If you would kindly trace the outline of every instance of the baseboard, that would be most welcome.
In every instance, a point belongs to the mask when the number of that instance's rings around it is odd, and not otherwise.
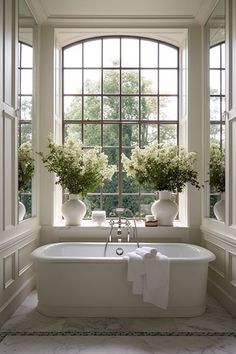
[[[35,287],[35,276],[33,276],[25,282],[5,303],[0,307],[0,327],[7,321],[16,310],[26,297]]]
[[[222,306],[231,314],[235,317],[236,317],[236,300],[227,292],[222,288],[215,282],[211,279],[208,279],[208,292],[217,299]]]

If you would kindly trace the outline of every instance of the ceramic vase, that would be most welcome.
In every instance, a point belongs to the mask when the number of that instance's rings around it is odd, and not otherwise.
[[[69,200],[65,202],[62,206],[62,214],[65,220],[65,225],[68,226],[77,226],[81,225],[82,220],[84,217],[86,213],[86,206],[84,202],[80,200],[79,195],[74,194],[70,194],[69,196]]]
[[[217,220],[225,222],[225,194],[223,191],[221,194],[221,199],[217,202],[215,204],[213,210]]]
[[[175,202],[172,197],[172,193],[169,191],[159,191],[159,199],[152,204],[151,209],[152,214],[155,218],[159,220],[159,225],[164,226],[172,226],[174,220],[178,213],[178,206]]]
[[[24,205],[21,201],[18,201],[18,213],[19,221],[22,221],[23,220],[26,213],[26,209]]]

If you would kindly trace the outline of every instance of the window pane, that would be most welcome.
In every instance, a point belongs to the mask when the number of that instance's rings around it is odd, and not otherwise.
[[[177,105],[177,97],[166,97],[162,96],[160,97],[159,98],[159,119],[162,120],[176,120],[178,119],[177,112],[178,112]]]
[[[158,47],[157,43],[156,43],[152,41],[145,40],[141,40],[141,67],[153,67],[153,68],[157,67],[157,63],[158,63],[157,59]]]
[[[224,122],[225,120],[225,97],[221,97],[221,102],[222,106],[221,110],[222,116],[221,118]]]
[[[99,209],[100,207],[100,195],[94,195],[88,194],[84,200],[83,200],[86,205],[87,209],[86,213],[85,218],[91,218],[92,212],[95,209]]]
[[[177,68],[178,64],[178,52],[176,49],[166,45],[160,44],[159,47],[159,66],[163,68]]]
[[[149,195],[143,196],[143,194],[140,198],[140,215],[141,217],[145,217],[146,215],[150,215],[151,213],[151,206],[155,200],[155,199],[154,195]]]
[[[101,93],[101,71],[99,70],[84,70],[84,93],[88,93],[92,94]]]
[[[120,92],[120,71],[118,70],[104,70],[103,73],[103,90],[104,94],[119,94]]]
[[[23,120],[31,120],[32,118],[32,96],[21,96],[21,101],[20,108],[21,110],[20,115],[20,119]]]
[[[76,44],[78,45],[74,45],[68,48],[64,51],[64,67],[82,67],[82,44]]]
[[[116,165],[118,168],[119,158],[119,149],[113,147],[109,147],[109,148],[104,147],[103,149],[104,153],[108,156],[108,160],[109,164]]]
[[[157,138],[158,140],[158,126],[155,124],[142,124],[141,127],[141,147],[143,147],[154,142]]]
[[[148,69],[146,70],[141,70],[141,93],[148,94],[157,94],[157,70],[152,70]]]
[[[220,68],[220,61],[221,59],[220,46],[218,45],[213,47],[210,50],[210,68]]]
[[[115,124],[104,124],[103,129],[103,145],[106,146],[119,146],[119,125]]]
[[[121,119],[138,120],[139,118],[139,99],[138,97],[128,96],[123,96],[125,97],[121,97]]]
[[[66,139],[68,137],[75,137],[76,139],[81,141],[82,140],[82,136],[81,131],[82,130],[81,125],[77,124],[65,124],[64,127],[64,139]]]
[[[116,38],[112,39],[104,39],[103,42],[103,66],[106,67],[116,67],[120,65],[120,40]]]
[[[133,214],[136,216],[140,215],[139,214],[139,197],[137,196],[123,196],[122,199],[122,207],[127,209],[132,210]]]
[[[210,143],[218,143],[220,144],[221,137],[220,130],[220,124],[210,124]]]
[[[160,70],[159,73],[159,93],[162,94],[177,94],[178,90],[178,87],[177,82],[178,84],[177,75],[177,70],[173,70],[175,69],[171,70]]]
[[[20,123],[21,134],[20,139],[21,139],[20,143],[22,144],[27,142],[31,142],[32,140],[32,125],[31,123],[27,124],[22,123],[21,125]]]
[[[225,70],[222,70],[221,73],[221,95],[225,95]]]
[[[101,67],[101,40],[93,40],[84,43],[84,67]]]
[[[21,94],[25,94],[32,95],[32,69],[22,69],[21,72]]]
[[[137,70],[122,70],[121,75],[122,82],[121,83],[121,90],[122,94],[138,94],[139,92],[139,75]]]
[[[220,94],[220,86],[221,88],[220,81],[220,70],[210,70],[210,93],[211,95],[215,95]]]
[[[114,209],[118,207],[118,196],[116,195],[110,195],[106,196],[106,194],[103,199],[103,209],[107,211],[106,212],[107,217],[110,217],[114,215]]]
[[[210,120],[220,120],[221,115],[220,98],[221,97],[210,97]]]
[[[64,72],[64,93],[67,94],[78,94],[82,93],[82,70],[69,70],[65,69]]]
[[[161,125],[160,126],[160,143],[173,144],[177,144],[177,126],[173,124],[165,124]]]
[[[141,97],[141,119],[144,120],[156,120],[157,118],[157,97]]]
[[[87,146],[96,146],[96,145],[100,146],[101,144],[101,128],[100,124],[86,124],[83,126],[84,130],[84,145]]]
[[[123,67],[138,67],[139,65],[139,43],[138,39],[122,39],[121,42],[121,55],[122,55],[121,59],[121,63]]]
[[[64,96],[64,119],[67,120],[81,120],[82,118],[82,97],[70,96]]]
[[[100,120],[101,118],[101,97],[99,96],[84,96],[84,119],[87,120]]]
[[[22,48],[21,57],[21,67],[28,68],[32,68],[33,66],[33,48],[30,46],[22,44],[21,50]]]
[[[107,180],[106,180],[104,184],[103,191],[105,193],[118,193],[118,173],[115,173],[113,176],[111,181]]]
[[[225,53],[226,53],[225,49],[225,45],[224,42],[221,46],[221,67],[224,68],[225,68]]]
[[[123,124],[122,127],[122,145],[125,146],[138,146],[139,136],[139,125],[137,124]]]
[[[123,193],[138,193],[139,189],[139,187],[138,185],[133,178],[129,177],[128,177],[126,173],[123,173],[122,184],[122,189]]]
[[[120,118],[120,97],[112,96],[104,96],[103,101],[103,119],[108,120],[108,119],[111,120],[115,119],[116,120]]]

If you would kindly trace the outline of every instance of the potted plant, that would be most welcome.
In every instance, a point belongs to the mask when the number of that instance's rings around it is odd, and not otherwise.
[[[131,158],[126,157],[123,153],[122,160],[127,175],[135,179],[137,183],[144,187],[151,187],[152,191],[159,192],[159,200],[153,203],[151,210],[154,216],[159,219],[160,225],[171,225],[178,212],[178,208],[175,202],[171,200],[171,193],[182,192],[182,191],[188,182],[199,189],[200,187],[197,177],[197,173],[193,166],[196,159],[196,153],[192,152],[188,152],[183,148],[176,145],[168,145],[155,143],[142,148],[136,148],[132,151]]]
[[[117,167],[108,164],[108,158],[99,148],[87,149],[84,148],[82,143],[77,141],[74,137],[66,139],[65,144],[61,145],[54,143],[51,137],[48,138],[48,147],[49,151],[47,154],[39,153],[45,166],[50,173],[55,173],[57,177],[56,183],[69,192],[69,201],[63,204],[62,209],[62,213],[65,219],[66,225],[80,225],[81,222],[86,212],[86,207],[84,203],[80,198],[86,196],[88,192],[92,192],[97,188],[103,186],[105,179],[111,179]]]
[[[224,221],[225,219],[225,153],[224,149],[220,147],[219,143],[211,143],[210,148],[209,170],[210,186],[211,192],[216,193],[221,193],[221,199],[215,203],[213,210],[217,220]]]
[[[18,192],[21,193],[29,191],[31,188],[31,182],[34,172],[34,161],[32,151],[32,147],[30,142],[26,142],[26,143],[21,144],[18,150]],[[19,214],[19,221],[23,220],[24,216],[25,216],[26,210],[24,205],[20,200],[18,204]]]

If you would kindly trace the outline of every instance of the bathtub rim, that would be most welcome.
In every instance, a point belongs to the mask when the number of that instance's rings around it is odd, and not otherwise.
[[[72,256],[74,257],[62,256],[49,256],[44,254],[44,251],[52,247],[57,247],[63,245],[93,245],[97,245],[105,247],[106,242],[59,242],[53,243],[46,244],[35,249],[31,254],[31,258],[34,262],[57,263],[76,263],[76,262],[80,263],[84,262],[91,263],[96,263],[94,262],[103,263],[111,262],[114,263],[127,262],[129,261],[122,256],[120,257],[82,257]],[[190,247],[195,248],[201,251],[203,253],[199,253],[198,257],[170,257],[169,259],[171,263],[183,263],[187,262],[196,263],[208,263],[213,261],[217,258],[212,252],[205,248],[201,246],[188,243],[171,243],[139,242],[140,246],[159,245],[178,245]],[[111,244],[115,247],[122,247],[122,245],[132,245],[137,246],[137,244],[133,242],[131,243],[121,242],[123,243],[116,243],[112,242]]]

